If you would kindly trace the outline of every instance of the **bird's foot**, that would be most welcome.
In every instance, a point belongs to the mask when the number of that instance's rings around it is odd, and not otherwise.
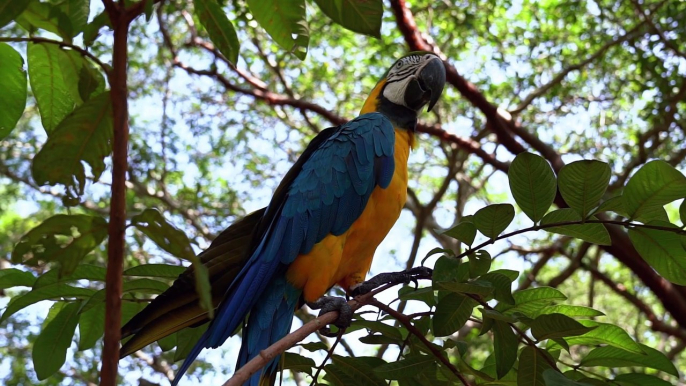
[[[332,324],[342,330],[348,328],[352,322],[353,312],[350,306],[344,298],[338,297],[324,296],[314,302],[308,302],[307,305],[312,309],[319,309],[320,311],[318,317],[332,311],[339,311],[339,316]],[[332,333],[329,327],[325,326],[319,330],[322,335],[329,337],[336,337],[338,333]]]
[[[368,293],[377,288],[385,284],[397,284],[401,283],[405,284],[414,283],[415,287],[418,287],[418,280],[423,279],[431,279],[432,277],[433,269],[421,266],[419,267],[415,267],[405,271],[386,273],[382,273],[352,288],[351,295],[354,297]]]

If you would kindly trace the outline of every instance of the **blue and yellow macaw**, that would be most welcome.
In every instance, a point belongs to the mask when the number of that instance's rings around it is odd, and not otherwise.
[[[315,303],[336,283],[349,292],[364,281],[376,249],[398,218],[405,203],[408,182],[407,159],[413,145],[418,112],[426,105],[430,111],[441,95],[445,82],[445,68],[438,56],[427,52],[413,52],[397,60],[370,93],[358,117],[343,125],[325,129],[314,138],[280,184],[267,207],[247,216],[224,231],[200,257],[208,267],[213,288],[213,299],[218,306],[214,319],[177,372],[173,385],[177,384],[202,349],[218,347],[242,325],[242,343],[236,368],[240,368],[261,351],[286,335],[290,329],[295,310],[304,303]],[[207,314],[199,307],[193,286],[191,267],[167,290],[122,329],[122,336],[135,335],[122,346],[122,356],[183,328],[207,322]],[[278,368],[277,357],[260,373],[255,374],[244,384],[251,386],[274,382]]]

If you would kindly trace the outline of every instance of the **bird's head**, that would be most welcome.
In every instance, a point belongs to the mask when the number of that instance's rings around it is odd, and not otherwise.
[[[440,97],[446,81],[446,73],[442,60],[435,54],[428,52],[411,52],[397,60],[389,69],[385,75],[376,86],[365,103],[362,113],[378,111],[383,113],[401,126],[405,126],[404,122],[411,124],[408,120],[413,118],[416,125],[416,115],[428,103],[428,112],[432,109]],[[406,127],[411,130],[415,127]]]
[[[382,95],[391,102],[418,112],[422,107],[428,103],[428,112],[432,109],[440,97],[446,81],[446,74],[444,65],[440,58],[433,53],[425,52],[413,52],[397,60],[388,71],[385,78],[385,84]]]

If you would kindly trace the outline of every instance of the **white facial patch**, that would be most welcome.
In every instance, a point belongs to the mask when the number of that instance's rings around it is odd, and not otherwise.
[[[387,76],[387,82],[383,92],[383,96],[393,103],[407,107],[405,103],[405,93],[408,83],[414,78],[419,68],[426,62],[433,57],[429,55],[411,55],[398,60],[390,70]]]

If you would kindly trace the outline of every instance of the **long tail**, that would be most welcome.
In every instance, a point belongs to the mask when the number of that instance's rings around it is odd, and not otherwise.
[[[288,334],[290,330],[295,310],[301,295],[301,290],[296,289],[282,277],[274,283],[274,286],[268,289],[251,312],[247,326],[243,329],[242,344],[236,367],[236,371],[261,352]],[[276,356],[259,372],[253,374],[243,386],[256,386],[273,385],[277,374],[280,356]]]
[[[242,344],[237,363],[236,369],[240,368],[260,352],[285,336],[290,330],[296,306],[302,291],[295,288],[281,275],[268,286],[250,310],[250,316],[247,324],[243,330]],[[237,318],[237,313],[231,313],[225,312],[213,320],[210,326],[190,352],[176,374],[171,386],[176,386],[183,375],[204,348],[219,346],[214,342],[213,334],[220,330],[233,332],[237,326],[232,326],[235,320],[243,321]],[[266,384],[273,384],[278,367],[279,358],[277,355],[262,371],[254,374],[243,386],[258,386]],[[234,295],[233,299],[243,299]],[[220,323],[222,319],[230,323]]]
[[[208,321],[207,312],[198,304],[198,296],[195,290],[195,278],[192,265],[179,277],[170,288],[151,302],[146,308],[127,323],[122,329],[122,339],[131,335],[135,335],[124,344],[120,352],[122,358],[153,342],[189,326],[194,326],[202,324]],[[264,213],[266,208],[262,208],[237,221],[219,235],[207,250],[198,255],[202,262],[208,269],[212,288],[213,302],[216,307],[233,281],[244,266],[249,256],[247,252],[250,246],[253,235]]]

